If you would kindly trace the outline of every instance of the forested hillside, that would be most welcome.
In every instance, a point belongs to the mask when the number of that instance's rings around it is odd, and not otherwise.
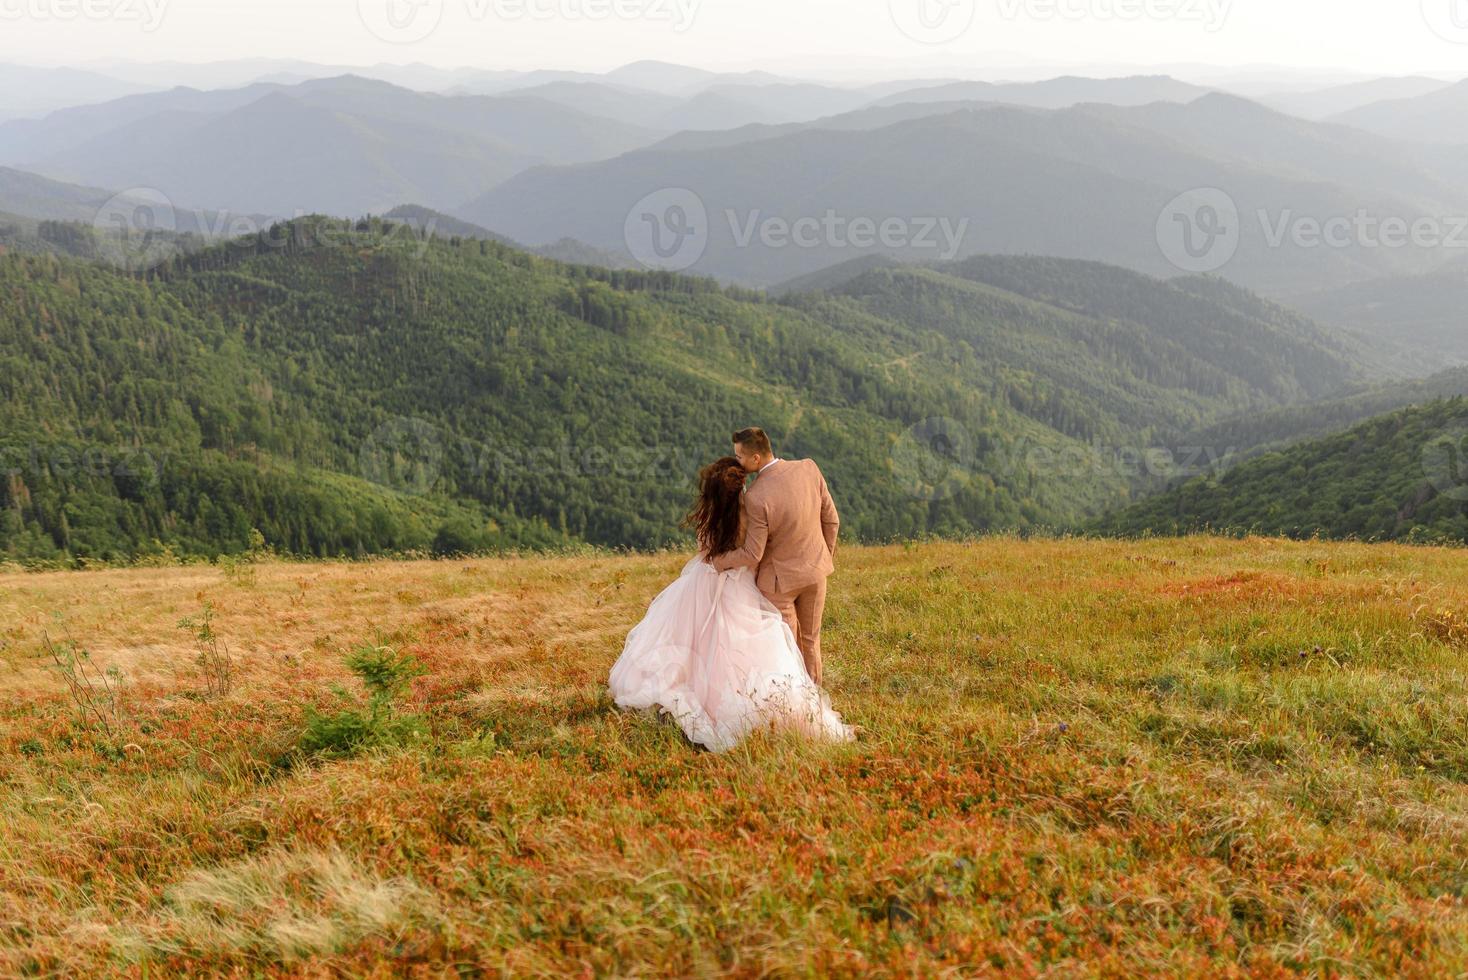
[[[1275,535],[1455,543],[1468,541],[1468,468],[1462,455],[1468,446],[1468,399],[1456,397],[1379,416],[1338,434],[1266,454],[1229,470],[1219,478],[1200,477],[1095,523],[1093,528],[1104,533],[1166,535],[1202,530]]]
[[[788,300],[843,330],[874,321],[873,331],[889,335],[906,331],[942,340],[925,358],[949,362],[944,369],[1022,413],[1081,441],[1113,447],[1138,446],[1204,419],[1317,397],[1364,377],[1362,352],[1307,320],[1224,283],[1220,292],[1206,294],[1099,263],[1036,257],[988,256],[928,268],[876,268],[824,294]]]
[[[8,477],[0,491],[0,553],[11,558],[124,557],[164,549],[209,555],[263,544],[293,553],[327,555],[434,548],[451,551],[578,541],[642,548],[674,543],[697,466],[727,450],[727,434],[740,424],[764,424],[787,455],[817,458],[841,503],[846,532],[859,539],[1076,524],[1125,498],[1127,474],[1095,471],[1078,480],[1033,463],[1102,439],[1137,445],[1154,434],[1328,391],[1361,374],[1353,353],[1304,321],[1270,322],[1144,277],[1093,264],[1011,260],[1003,287],[930,271],[878,270],[834,294],[800,295],[780,303],[690,277],[562,265],[488,240],[421,240],[399,225],[304,218],[267,234],[169,260],[142,278],[52,255],[0,257],[0,420]],[[1214,343],[1218,330],[1263,344],[1231,348]],[[1092,308],[1062,293],[1066,282],[1092,296]]]

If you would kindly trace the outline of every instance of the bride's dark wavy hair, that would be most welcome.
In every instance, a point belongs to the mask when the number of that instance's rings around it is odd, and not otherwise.
[[[695,529],[701,550],[712,559],[733,550],[737,544],[740,513],[740,495],[746,480],[745,470],[737,458],[728,456],[719,459],[700,470],[698,477],[698,496],[693,507],[684,519],[683,526]]]

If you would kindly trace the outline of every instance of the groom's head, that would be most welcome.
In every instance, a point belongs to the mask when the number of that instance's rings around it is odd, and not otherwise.
[[[734,455],[740,462],[746,472],[753,473],[758,471],[773,458],[771,442],[765,432],[757,427],[749,427],[734,433],[733,440]]]

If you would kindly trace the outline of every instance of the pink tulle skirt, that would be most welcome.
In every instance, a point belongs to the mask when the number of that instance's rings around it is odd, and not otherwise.
[[[854,734],[831,707],[827,695],[810,679],[791,630],[774,606],[760,594],[748,568],[720,574],[700,556],[688,562],[680,576],[653,600],[644,619],[629,633],[622,654],[612,669],[609,684],[614,700],[621,708],[638,710],[657,707],[673,717],[690,740],[716,752],[728,750],[756,729],[773,727],[794,730],[818,739],[850,741]]]

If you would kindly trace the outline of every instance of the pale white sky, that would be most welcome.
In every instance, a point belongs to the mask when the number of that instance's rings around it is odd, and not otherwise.
[[[445,67],[605,69],[644,57],[719,69],[761,67],[813,76],[832,75],[845,66],[874,74],[1004,74],[1001,68],[1030,62],[1048,66],[1249,65],[1272,64],[1378,73],[1468,75],[1468,0],[0,0],[0,61],[74,65],[101,60],[200,62],[255,57],[347,64],[422,62]]]

